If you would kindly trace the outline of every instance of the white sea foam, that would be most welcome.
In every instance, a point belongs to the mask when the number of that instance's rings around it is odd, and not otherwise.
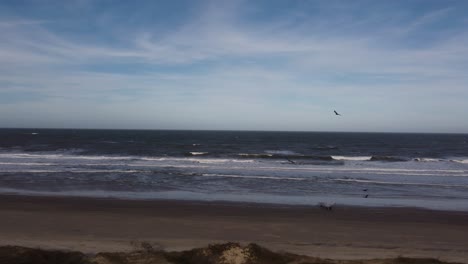
[[[223,174],[203,174],[200,176],[209,177],[219,177],[238,178],[242,178],[259,179],[263,179],[282,180],[293,180],[300,181],[307,180],[307,178],[303,178],[287,177],[280,177],[268,176],[248,175],[243,175]]]
[[[190,164],[169,164],[165,163],[161,164],[126,164],[126,166],[139,167],[177,168],[218,168],[211,166],[220,165],[227,165],[226,169],[235,170],[247,170],[245,169],[256,171],[289,171],[293,172],[296,171],[304,173],[325,173],[329,174],[338,173],[366,174],[397,175],[424,176],[467,176],[468,170],[454,170],[420,169],[403,169],[381,168],[350,168],[322,167],[284,167],[284,165],[280,166],[248,166],[250,167],[241,166],[243,167],[232,165],[238,162],[246,162],[251,163],[255,161],[251,160],[242,161],[234,160],[223,160],[219,161],[208,160],[196,159],[203,161]],[[99,164],[87,164],[90,165],[101,165]],[[233,162],[229,165],[229,161]],[[203,166],[201,163],[207,164]]]
[[[341,160],[358,161],[367,161],[371,160],[372,157],[370,156],[330,156],[335,160]]]
[[[2,173],[51,173],[62,172],[59,170],[42,170],[38,169],[36,170],[2,170]]]
[[[348,172],[352,171],[367,172],[396,172],[394,173],[403,172],[438,172],[461,173],[468,173],[468,170],[456,170],[426,169],[411,169],[389,168],[350,168],[322,167],[314,167],[310,166],[306,167],[267,167],[263,166],[261,167],[257,167],[253,169],[269,169],[285,171],[290,170],[306,171],[327,172]],[[240,169],[242,167],[237,167]]]
[[[421,162],[435,162],[446,161],[442,159],[428,158],[416,158],[413,160]]]
[[[235,163],[250,163],[254,162],[254,160],[242,159],[244,160],[234,159],[229,159],[211,158],[213,159],[205,158],[195,158],[191,157],[187,158],[167,157],[143,157],[138,159],[143,161],[172,162],[187,162],[205,164],[214,164]],[[170,163],[172,164],[166,164],[169,166],[178,166],[175,164]],[[186,164],[182,166],[186,167]]]
[[[183,165],[177,164],[179,165],[158,164],[128,164],[125,166],[134,167],[144,167],[163,168],[168,168],[166,169],[175,168],[190,168],[194,169],[207,168],[212,168],[212,166],[206,165]]]
[[[227,163],[231,162],[236,163],[250,163],[254,161],[252,160],[243,160],[225,159],[191,159],[189,160],[196,161],[199,163],[212,164]]]
[[[465,160],[450,160],[457,163],[468,164],[468,159],[463,159]]]
[[[52,166],[57,164],[49,163],[26,163],[10,162],[0,162],[0,165],[8,165],[25,166]]]
[[[137,173],[141,171],[135,170],[117,170],[119,169],[113,170],[106,169],[98,170],[80,170],[76,169],[64,170],[43,170],[38,169],[34,170],[2,170],[3,173]]]
[[[63,156],[64,155],[58,154],[35,154],[17,153],[0,153],[0,157],[3,158],[45,158],[43,159],[59,158]]]
[[[415,162],[407,166],[421,166],[414,168],[370,167],[350,166],[323,166],[305,165],[297,166],[295,165],[275,164],[269,161],[257,162],[252,159],[231,159],[194,157],[190,158],[184,157],[147,157],[125,156],[101,156],[79,155],[40,153],[42,154],[18,153],[10,153],[0,153],[0,161],[0,165],[25,166],[58,166],[63,163],[69,165],[72,161],[74,166],[119,166],[173,168],[192,168],[196,169],[217,168],[223,168],[231,170],[270,171],[278,172],[281,171],[293,173],[295,172],[311,174],[316,173],[320,176],[337,173],[362,174],[368,175],[411,176],[429,176],[452,177],[468,177],[468,170],[460,169],[460,166],[444,167],[447,169],[437,169],[427,168],[424,164],[419,165]],[[453,161],[464,164],[468,163],[468,159],[458,158],[453,158]],[[364,157],[350,157],[363,161]],[[334,156],[335,158],[351,158],[344,156]],[[83,160],[96,161],[88,163],[79,161]],[[273,166],[261,166],[269,164]],[[126,160],[125,163],[118,161]]]
[[[138,159],[145,161],[158,161],[175,160],[183,160],[181,159],[173,158],[157,157],[141,157]]]
[[[239,153],[238,156],[254,157],[258,156],[259,157],[264,156],[273,157],[273,154],[253,154],[243,153]]]
[[[399,182],[379,181],[368,180],[358,179],[332,179],[333,181],[346,182],[368,183],[372,184],[393,185],[408,185],[425,186],[444,187],[451,188],[455,187],[464,188],[468,188],[468,185],[455,185],[445,184],[425,183],[404,182]]]
[[[276,155],[296,155],[299,153],[293,152],[295,151],[285,150],[266,150],[265,153]]]
[[[191,155],[204,155],[208,154],[208,152],[190,152]]]
[[[95,160],[127,160],[136,159],[136,157],[126,156],[95,156],[75,155],[53,154],[36,154],[16,153],[0,153],[0,158],[9,158],[32,159],[72,159]]]

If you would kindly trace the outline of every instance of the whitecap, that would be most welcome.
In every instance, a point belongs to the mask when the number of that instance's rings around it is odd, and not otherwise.
[[[266,150],[265,153],[276,155],[298,155],[298,153],[294,152],[295,151],[285,150]]]
[[[427,158],[415,158],[414,161],[423,162],[437,162],[444,161],[443,159]]]
[[[209,153],[207,152],[190,152],[190,154],[195,156],[196,155],[205,155]]]
[[[330,156],[335,160],[341,160],[358,161],[367,161],[371,160],[372,157],[370,156]]]
[[[468,164],[468,159],[463,159],[465,160],[450,160],[453,162],[465,164]]]

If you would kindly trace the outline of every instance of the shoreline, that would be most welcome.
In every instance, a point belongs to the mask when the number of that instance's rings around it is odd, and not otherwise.
[[[242,208],[263,208],[293,210],[305,210],[309,209],[316,210],[321,210],[320,203],[307,205],[308,204],[292,204],[268,202],[235,201],[227,200],[195,200],[171,198],[136,198],[109,196],[90,196],[68,195],[31,194],[9,193],[0,193],[0,204],[7,201],[22,202],[26,202],[33,201],[41,203],[53,202],[57,205],[64,203],[69,204],[71,203],[77,205],[82,202],[87,203],[92,202],[97,206],[100,204],[109,206],[116,205],[129,205],[146,206],[166,204],[171,204],[181,206],[212,206]],[[383,206],[361,205],[353,205],[333,203],[333,211],[340,210],[388,211],[395,210],[404,211],[444,213],[460,215],[468,215],[468,211],[463,210],[445,209],[435,209],[413,206],[407,206],[389,205]]]
[[[393,208],[337,206],[331,211],[321,209],[316,206],[291,206],[263,204],[221,202],[209,202],[166,200],[131,200],[100,198],[0,195],[0,245],[13,245],[51,249],[75,250],[89,253],[107,251],[132,251],[137,243],[148,242],[168,250],[186,250],[214,243],[237,242],[245,244],[256,243],[276,251],[285,251],[312,256],[339,259],[359,259],[404,257],[432,257],[447,261],[468,262],[468,212],[450,211],[437,211],[414,208]]]
[[[187,191],[173,191],[153,193],[139,192],[130,193],[124,192],[108,192],[82,191],[78,192],[74,191],[60,192],[24,191],[5,188],[0,188],[0,197],[6,197],[10,196],[21,197],[45,197],[63,199],[82,199],[111,200],[130,201],[153,202],[163,201],[170,202],[176,201],[186,203],[209,203],[250,205],[279,207],[316,207],[322,204],[333,204],[340,207],[369,208],[407,208],[421,210],[449,212],[450,211],[468,213],[468,200],[462,199],[443,200],[417,199],[391,198],[368,198],[349,196],[318,196],[300,197],[292,196],[246,195],[201,194]]]

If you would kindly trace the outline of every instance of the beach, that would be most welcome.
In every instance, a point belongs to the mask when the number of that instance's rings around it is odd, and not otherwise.
[[[335,206],[332,211],[321,209],[315,205],[307,206],[293,206],[246,203],[178,201],[174,200],[136,200],[33,196],[0,195],[0,245],[15,245],[48,249],[74,250],[86,253],[125,251],[131,251],[146,241],[154,247],[170,251],[175,250],[186,250],[214,243],[237,242],[242,244],[255,243],[275,251],[284,251],[323,258],[344,259],[366,259],[399,257],[426,257],[437,258],[445,261],[468,262],[468,212],[438,211],[410,208],[392,208]]]

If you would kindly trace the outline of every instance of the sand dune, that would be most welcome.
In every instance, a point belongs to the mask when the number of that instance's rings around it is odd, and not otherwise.
[[[157,264],[167,264],[171,263],[176,264],[449,264],[449,262],[444,262],[436,259],[426,258],[405,258],[401,257],[390,259],[350,260],[336,260],[319,258],[282,252],[280,253],[271,251],[255,244],[251,244],[244,246],[237,243],[228,243],[224,244],[217,244],[185,251],[177,252],[168,252],[151,248],[146,245],[140,250],[136,250],[132,252],[103,252],[91,255],[86,255],[80,252],[72,251],[45,250],[13,246],[8,246],[0,247],[0,263],[17,264],[24,264],[28,263],[41,264]]]

